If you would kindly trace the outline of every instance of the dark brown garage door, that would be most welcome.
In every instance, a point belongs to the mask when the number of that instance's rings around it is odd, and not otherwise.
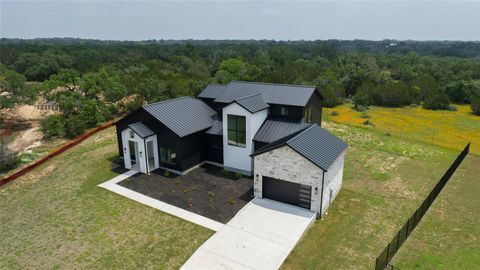
[[[311,192],[311,188],[312,187],[291,182],[264,176],[263,178],[263,185],[262,190],[263,194],[263,198],[266,198],[302,207],[310,210]]]

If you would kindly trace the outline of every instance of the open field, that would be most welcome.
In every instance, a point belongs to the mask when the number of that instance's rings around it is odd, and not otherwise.
[[[112,127],[90,138],[78,146],[49,161],[32,172],[0,188],[0,240],[0,269],[39,268],[129,268],[176,269],[214,232],[139,204],[95,186],[115,176],[111,161],[117,154],[115,133]],[[344,186],[325,218],[315,223],[284,264],[283,269],[372,269],[376,257],[425,196],[454,159],[458,152],[390,136],[369,127],[361,128],[327,122],[324,126],[351,144],[346,157]],[[470,269],[479,264],[480,226],[474,226],[480,222],[480,195],[480,157],[468,156],[450,182],[394,260],[394,264],[403,269]]]
[[[0,188],[0,203],[2,207],[0,214],[0,269],[18,269],[31,268],[52,269],[56,268],[71,269],[151,268],[162,269],[177,269],[212,233],[211,231],[119,196],[96,185],[117,175],[112,170],[112,159],[118,155],[115,132],[112,127],[95,135],[76,147],[49,161],[32,172]]]
[[[346,156],[344,182],[343,188],[324,219],[316,222],[283,265],[283,269],[373,269],[377,256],[414,211],[459,153],[433,146],[399,139],[368,128],[355,128],[326,122],[325,126],[350,144],[350,148]],[[480,255],[479,227],[480,217],[480,190],[480,157],[469,155],[462,164],[412,235],[405,243],[400,253],[394,259],[394,264],[402,269],[472,269],[479,265]]]
[[[374,128],[394,136],[399,136],[455,150],[462,150],[466,143],[472,141],[471,154],[480,155],[480,116],[476,116],[471,113],[471,109],[469,105],[455,105],[458,111],[440,111],[426,110],[420,107],[387,108],[371,106],[367,113],[370,118],[361,118],[362,113],[353,110],[351,104],[346,104],[333,108],[324,108],[324,118],[330,120],[341,123],[345,123],[356,126],[362,126],[366,120],[373,123]],[[331,111],[336,111],[339,115],[331,115]]]

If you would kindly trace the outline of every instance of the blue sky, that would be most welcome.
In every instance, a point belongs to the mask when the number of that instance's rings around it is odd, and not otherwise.
[[[363,1],[281,2],[267,1],[215,2],[193,1],[187,2],[145,1],[6,1],[0,0],[0,37],[32,38],[41,37],[73,37],[118,40],[174,39],[273,39],[280,40],[351,39],[369,39],[373,40],[390,39],[438,40],[480,40],[480,2],[467,2],[455,1],[443,2],[421,1]]]

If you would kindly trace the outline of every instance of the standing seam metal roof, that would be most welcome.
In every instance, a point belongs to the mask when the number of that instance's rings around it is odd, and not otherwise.
[[[129,129],[130,128],[138,135],[142,138],[145,138],[155,134],[152,130],[142,123],[141,122],[138,122],[128,125]]]
[[[251,113],[255,113],[259,111],[263,110],[269,107],[269,106],[263,99],[261,94],[255,94],[250,96],[249,96],[238,99],[234,101],[247,110]]]
[[[205,89],[197,96],[200,98],[212,98],[212,99],[216,98],[221,95],[225,91],[226,85],[216,84],[210,84],[205,87]]]
[[[295,121],[284,119],[267,119],[260,128],[255,135],[253,139],[254,141],[270,143],[289,135],[302,130],[312,125],[301,121]]]
[[[181,97],[174,99],[168,100],[146,105],[142,107],[154,117],[170,129],[179,136],[183,137],[191,134],[211,127],[214,122],[214,117],[217,113],[201,100],[190,97]]]
[[[230,103],[238,99],[256,94],[261,94],[265,102],[269,104],[277,104],[295,106],[305,106],[315,90],[315,86],[290,85],[286,84],[276,84],[266,83],[246,82],[234,81],[226,85],[226,89],[216,97],[215,102],[226,103]],[[206,92],[210,94],[210,91]]]
[[[277,141],[269,144],[263,147],[251,155],[253,156],[270,151],[284,145],[287,145],[294,150],[321,168],[322,170],[327,171],[334,162],[345,150],[348,146],[345,142],[340,139],[316,124],[300,132],[292,137],[288,136]]]
[[[206,133],[212,135],[223,135],[223,122],[221,121],[215,121],[210,129],[207,130]]]

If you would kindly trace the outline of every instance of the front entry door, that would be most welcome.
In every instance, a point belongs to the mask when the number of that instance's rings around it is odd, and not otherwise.
[[[138,171],[138,162],[139,164],[138,155],[138,143],[134,141],[130,141],[130,140],[128,141],[129,147],[130,160],[132,169],[137,169]]]

